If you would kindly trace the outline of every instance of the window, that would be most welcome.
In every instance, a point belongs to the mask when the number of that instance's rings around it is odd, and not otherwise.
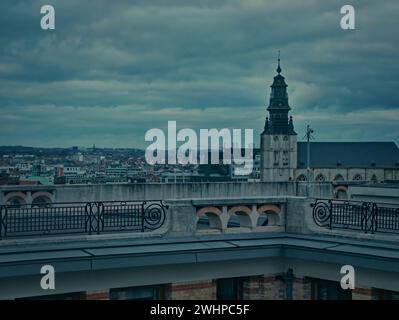
[[[340,174],[339,174],[335,176],[334,181],[344,181],[344,179],[342,175]]]
[[[307,181],[307,177],[303,174],[302,174],[298,176],[296,180],[299,181]]]
[[[137,287],[119,288],[110,290],[110,299],[113,300],[156,300],[164,298],[164,286],[161,285],[157,286],[149,286]]]
[[[331,281],[318,279],[311,279],[311,292],[312,300],[352,300],[352,290],[343,290],[338,282]]]
[[[216,280],[217,298],[217,300],[242,300],[243,298],[243,283],[245,279],[246,278],[227,278],[223,279],[220,279]]]
[[[279,151],[274,151],[274,164],[275,166],[279,165]]]
[[[288,155],[288,151],[283,151],[283,164],[284,166],[288,166],[289,162]]]
[[[353,180],[356,181],[362,181],[363,179],[361,175],[360,174],[356,174],[355,176],[354,174]]]
[[[324,175],[322,174],[318,174],[316,177],[316,182],[322,182],[326,181],[326,179]]]

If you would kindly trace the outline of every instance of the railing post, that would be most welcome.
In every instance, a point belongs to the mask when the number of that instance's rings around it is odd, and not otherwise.
[[[363,202],[361,207],[362,213],[362,219],[361,223],[362,231],[364,231],[364,233],[367,233],[367,206],[365,202]]]
[[[90,202],[88,202],[85,208],[87,216],[86,228],[86,230],[88,225],[88,234],[91,235],[92,229],[92,203]]]
[[[2,240],[2,235],[3,231],[2,233],[3,227],[3,206],[0,206],[0,240]]]
[[[2,205],[0,209],[0,240],[6,237],[7,235],[7,207],[6,205]]]
[[[145,207],[146,201],[143,201],[141,205],[141,232],[144,232],[145,230],[144,224],[145,218]]]
[[[376,203],[373,203],[372,206],[372,234],[377,231],[378,223],[378,207]]]
[[[104,204],[102,202],[98,202],[96,203],[97,211],[97,234],[100,234],[100,230],[103,231],[104,222],[103,221],[103,214]]]
[[[332,226],[333,214],[333,204],[331,200],[329,200],[329,219],[330,217],[329,222],[329,229],[332,230]]]

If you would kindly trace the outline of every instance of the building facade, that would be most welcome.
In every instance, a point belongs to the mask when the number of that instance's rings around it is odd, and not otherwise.
[[[337,206],[327,214],[335,212],[332,225],[323,225],[325,203],[296,196],[270,196],[256,197],[250,196],[233,197],[165,200],[163,209],[146,221],[158,227],[142,230],[138,219],[126,219],[126,208],[132,208],[132,214],[145,213],[147,209],[152,211],[157,202],[150,203],[123,201],[58,204],[37,208],[8,206],[2,208],[3,218],[6,209],[8,218],[1,223],[0,244],[0,299],[112,299],[216,299],[220,300],[279,299],[297,300],[324,299],[399,299],[399,259],[397,206],[379,206],[382,217],[371,233],[366,229],[360,229],[355,219],[343,227],[340,221],[359,214],[358,206],[334,199],[332,205]],[[111,219],[97,232],[89,232],[84,227],[87,213],[93,218],[98,207],[103,207]],[[355,289],[343,290],[340,285],[342,265],[352,265],[356,271]],[[41,286],[41,267],[54,266],[56,283],[54,289],[46,289]],[[199,226],[200,218],[207,216],[210,224]],[[27,220],[12,218],[22,213],[31,217]],[[38,214],[52,218],[44,223]],[[88,186],[77,186],[83,195]],[[229,223],[234,217],[238,217],[236,226]],[[98,223],[90,218],[89,226],[94,227]],[[336,208],[344,208],[337,217]],[[68,215],[73,209],[74,215]]]
[[[308,175],[307,164],[308,159],[306,142],[298,142],[296,133],[294,129],[293,120],[289,113],[291,109],[288,100],[287,85],[284,78],[281,74],[280,59],[278,59],[277,73],[271,86],[271,92],[269,104],[267,110],[269,114],[266,118],[264,129],[261,135],[261,181],[305,181],[310,180],[316,182],[342,182],[353,181],[358,182],[365,181],[377,183],[386,181],[399,180],[399,149],[394,142],[310,142],[310,154],[309,159],[310,169]]]

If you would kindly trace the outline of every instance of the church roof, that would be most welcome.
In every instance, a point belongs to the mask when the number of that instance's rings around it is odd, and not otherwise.
[[[393,142],[311,142],[310,151],[310,167],[313,168],[399,168],[399,147]],[[297,154],[298,168],[307,168],[307,142],[298,142],[298,152]]]

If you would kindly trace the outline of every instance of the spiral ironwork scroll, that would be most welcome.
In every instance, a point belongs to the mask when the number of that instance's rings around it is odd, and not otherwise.
[[[331,211],[331,207],[330,203],[321,201],[317,201],[313,206],[313,219],[316,224],[321,227],[325,227],[329,225],[330,219],[332,213]]]
[[[154,230],[159,228],[164,224],[165,220],[165,209],[167,209],[167,205],[166,207],[162,202],[158,203],[152,203],[147,206],[144,210],[143,221],[143,225],[144,229]]]

